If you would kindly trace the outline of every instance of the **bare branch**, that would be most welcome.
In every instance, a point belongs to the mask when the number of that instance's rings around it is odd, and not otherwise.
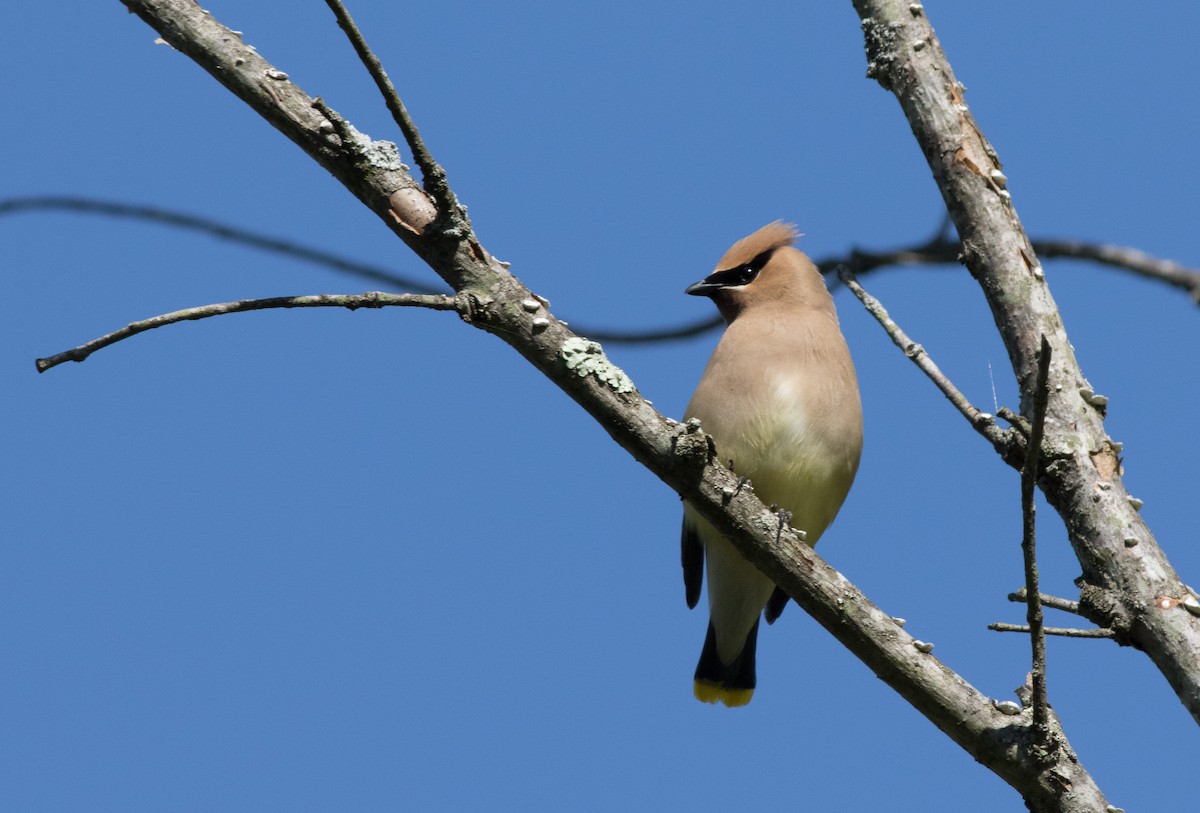
[[[377,308],[399,306],[419,307],[437,310],[456,310],[460,305],[454,296],[442,295],[393,294],[378,292],[370,292],[357,295],[317,295],[252,299],[194,307],[160,315],[132,323],[118,330],[66,351],[35,361],[39,373],[66,362],[82,362],[96,351],[141,333],[175,323],[203,319],[227,314],[267,309],[325,307],[339,307],[354,310],[360,308]]]
[[[353,276],[378,282],[415,293],[440,293],[442,289],[436,288],[424,282],[402,276],[380,267],[355,261],[333,253],[282,238],[273,237],[207,218],[162,208],[71,196],[44,196],[40,197],[23,197],[0,200],[0,216],[27,211],[60,211],[79,212],[148,222],[205,233],[217,238],[284,255]]]
[[[1026,459],[1021,475],[1021,499],[1023,523],[1022,548],[1026,581],[1027,609],[1027,620],[1031,635],[1031,683],[1034,726],[1042,740],[1042,746],[1048,749],[1054,745],[1052,733],[1047,727],[1048,715],[1045,639],[1036,556],[1036,508],[1034,498],[1039,469],[1049,389],[1047,384],[1051,358],[1051,347],[1043,336],[1032,402],[1031,428],[1026,447]]]
[[[169,209],[70,196],[41,196],[0,199],[0,216],[27,211],[64,211],[89,213],[156,223],[203,232],[215,237],[290,256],[346,274],[415,293],[438,293],[438,288],[378,266],[352,260],[335,253],[240,228],[230,224]],[[1200,302],[1200,271],[1148,255],[1138,249],[1076,241],[1033,239],[1032,246],[1042,256],[1093,261],[1129,271],[1179,287]],[[847,267],[857,276],[896,265],[925,265],[956,264],[962,245],[950,239],[941,228],[930,241],[885,252],[852,251],[849,255],[830,256],[814,262],[834,285],[838,268]],[[719,315],[674,327],[622,330],[575,323],[579,333],[606,343],[644,344],[687,339],[717,329],[725,322]],[[336,117],[322,102],[316,107]]]
[[[1044,606],[1078,615],[1080,614],[1080,607],[1079,602],[1042,593],[1039,593],[1039,602]],[[1015,603],[1027,603],[1027,589],[1023,587],[1007,596],[1008,600]]]
[[[1040,630],[1044,635],[1051,636],[1097,639],[1111,639],[1115,637],[1114,631],[1110,629],[1087,629],[1044,627]],[[1000,632],[1008,632],[1027,633],[1031,632],[1030,626],[997,622],[988,625],[989,630]]]
[[[718,315],[713,317],[694,321],[677,327],[658,328],[641,331],[625,331],[603,328],[596,328],[572,322],[579,333],[600,341],[618,344],[646,344],[691,338],[715,330],[724,324],[724,319]]]
[[[1029,415],[1042,339],[1047,339],[1054,351],[1043,454],[1053,458],[1044,468],[1038,484],[1063,519],[1081,567],[1081,610],[1086,617],[1147,653],[1195,719],[1200,722],[1200,627],[1187,612],[1149,610],[1156,595],[1183,595],[1184,586],[1143,520],[1122,481],[1117,444],[1106,435],[1103,419],[1104,398],[1093,391],[1080,368],[1039,261],[1017,215],[997,153],[984,136],[964,99],[965,88],[956,78],[921,5],[903,0],[853,0],[865,33],[869,76],[894,93],[926,158],[962,241],[962,260],[983,291],[1008,352],[1023,400],[1021,412]],[[1132,549],[1124,544],[1129,537],[1140,543]]]
[[[1150,279],[1167,283],[1188,293],[1195,302],[1200,305],[1200,271],[1183,266],[1175,262],[1154,257],[1134,248],[1101,244],[1090,244],[1078,240],[1032,240],[1033,249],[1041,256],[1051,258],[1066,258],[1093,261],[1129,271]]]
[[[381,63],[368,46],[364,37],[341,0],[325,0],[336,17],[339,27],[343,30],[363,64],[375,82],[388,108],[411,150],[414,160],[421,171],[424,189],[430,196],[441,214],[451,220],[447,225],[455,229],[465,229],[469,237],[470,227],[465,212],[448,183],[444,169],[434,158],[426,146],[416,126]]]
[[[993,415],[981,411],[972,405],[940,369],[921,345],[910,339],[894,321],[879,301],[863,289],[849,269],[843,266],[838,273],[839,278],[863,304],[866,309],[881,325],[894,342],[935,385],[979,433],[989,440],[1001,455],[1007,459],[1015,455],[1013,432],[996,426]]]
[[[1043,258],[1064,259],[1093,262],[1128,271],[1148,279],[1168,284],[1187,293],[1196,303],[1200,305],[1200,270],[1152,256],[1136,248],[1063,239],[1031,238],[1030,243],[1034,252]],[[897,265],[932,265],[958,263],[963,250],[962,244],[942,234],[923,244],[884,252],[855,251],[848,257],[837,257],[821,260],[817,265],[827,274],[839,264],[848,265],[857,276],[879,268]]]

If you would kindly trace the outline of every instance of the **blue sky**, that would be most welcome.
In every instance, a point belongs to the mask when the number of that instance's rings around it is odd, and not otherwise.
[[[32,361],[157,312],[246,297],[364,290],[374,286],[287,259],[156,226],[57,213],[0,217],[5,263],[0,531],[0,795],[11,810],[726,810],[734,807],[1014,811],[1020,798],[936,731],[794,606],[759,639],[760,687],[750,707],[733,711],[697,704],[690,690],[706,617],[686,610],[678,564],[678,499],[508,347],[447,314],[408,310],[263,312],[167,327],[39,377]],[[708,316],[709,303],[681,295],[738,237],[777,217],[797,223],[812,256],[922,241],[941,220],[940,198],[894,99],[867,79],[857,18],[849,4],[608,3],[603,5],[356,2],[351,7],[470,212],[483,243],[575,325],[644,328]],[[2,195],[70,194],[171,207],[298,240],[433,282],[436,278],[323,171],[114,1],[72,7],[25,2],[6,13],[0,72],[6,103]],[[976,117],[1002,158],[1017,209],[1031,234],[1121,243],[1197,265],[1193,38],[1200,16],[1195,4],[1025,3],[926,3]],[[1004,596],[1021,583],[1018,481],[844,290],[835,296],[863,389],[867,443],[857,485],[819,551],[981,691],[1006,700],[1028,670],[1027,640],[985,631],[986,623],[1023,616]],[[1108,431],[1125,445],[1126,482],[1184,580],[1200,583],[1194,502],[1199,315],[1184,295],[1111,270],[1048,260],[1045,270],[1086,375],[1110,400]],[[1107,642],[1051,640],[1049,690],[1074,746],[1111,801],[1128,809],[1166,809],[1199,795],[1194,724],[1145,657]],[[894,269],[863,280],[978,407],[1017,406],[1010,369],[980,292],[962,268]],[[397,138],[391,121],[323,3],[213,1],[208,8],[296,81],[375,138]],[[664,414],[679,417],[717,337],[608,351]],[[1043,588],[1070,597],[1078,570],[1056,515],[1040,512]]]

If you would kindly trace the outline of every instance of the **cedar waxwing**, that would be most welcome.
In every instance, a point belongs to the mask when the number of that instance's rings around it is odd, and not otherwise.
[[[776,221],[734,244],[707,278],[687,288],[686,293],[710,297],[728,323],[686,411],[685,420],[695,417],[713,438],[719,458],[748,480],[762,501],[791,513],[790,525],[805,532],[808,545],[815,544],[837,514],[856,474],[862,446],[862,413],[855,372],[828,289],[815,265],[792,244],[798,235],[793,227]],[[687,604],[693,608],[699,599],[704,569],[708,569],[709,627],[695,674],[694,693],[698,700],[738,707],[750,701],[755,685],[755,651],[760,612],[772,624],[789,599],[685,501],[682,537],[682,558]]]

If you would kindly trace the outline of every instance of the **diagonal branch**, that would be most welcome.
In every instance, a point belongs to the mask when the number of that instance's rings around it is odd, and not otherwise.
[[[1020,223],[997,153],[985,138],[964,100],[964,86],[957,80],[921,5],[903,0],[853,0],[865,34],[869,76],[895,95],[926,158],[963,244],[962,259],[984,293],[1007,350],[1022,396],[1022,414],[1030,416],[1042,336],[1050,343],[1053,359],[1043,455],[1048,458],[1039,485],[1064,522],[1081,567],[1081,608],[1086,618],[1117,633],[1117,640],[1132,643],[1151,658],[1194,718],[1200,722],[1200,627],[1188,613],[1154,607],[1154,596],[1184,594],[1185,588],[1137,510],[1138,505],[1123,487],[1117,445],[1106,433],[1103,420],[1104,398],[1093,391],[1081,370],[1034,249]]]
[[[997,426],[992,415],[981,411],[973,405],[939,368],[922,346],[909,338],[890,316],[879,300],[864,290],[848,268],[844,267],[838,271],[838,277],[862,303],[866,309],[881,325],[893,341],[926,375],[976,430],[988,440],[1002,457],[1014,465],[1019,451],[1014,444],[1014,432]]]
[[[472,231],[465,211],[448,183],[445,171],[428,150],[416,126],[381,63],[368,46],[364,37],[341,0],[325,0],[334,14],[339,26],[343,30],[383,97],[386,105],[412,152],[414,160],[421,171],[424,189],[431,197],[440,215],[447,220],[445,226],[457,236],[473,240]]]
[[[65,362],[83,362],[94,352],[141,333],[175,323],[198,320],[227,314],[269,309],[325,307],[339,307],[354,310],[361,308],[377,308],[397,306],[421,307],[436,310],[456,310],[460,304],[456,298],[446,295],[393,294],[378,292],[370,292],[357,295],[333,295],[329,294],[252,299],[195,307],[164,314],[131,323],[122,328],[64,352],[35,360],[39,374]]]
[[[389,110],[413,153],[413,157],[427,182],[437,182],[441,189],[447,188],[444,171],[430,153],[399,95],[379,60],[370,49],[357,26],[340,0],[327,0],[327,4],[333,12],[339,26],[345,33],[356,53],[376,84]],[[427,191],[432,192],[427,186]]]
[[[221,221],[162,208],[71,196],[43,196],[39,197],[22,197],[0,200],[0,216],[27,211],[60,211],[79,212],[156,223],[186,230],[197,231],[218,238],[287,256],[353,276],[378,282],[416,293],[437,293],[441,290],[423,282],[396,274],[380,267],[360,262],[317,248],[255,232]]]

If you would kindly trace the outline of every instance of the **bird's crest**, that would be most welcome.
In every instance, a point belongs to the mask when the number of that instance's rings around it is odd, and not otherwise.
[[[762,253],[773,249],[792,245],[800,235],[794,225],[778,221],[774,221],[735,243],[726,253],[718,264],[716,270],[730,269],[749,262]]]

